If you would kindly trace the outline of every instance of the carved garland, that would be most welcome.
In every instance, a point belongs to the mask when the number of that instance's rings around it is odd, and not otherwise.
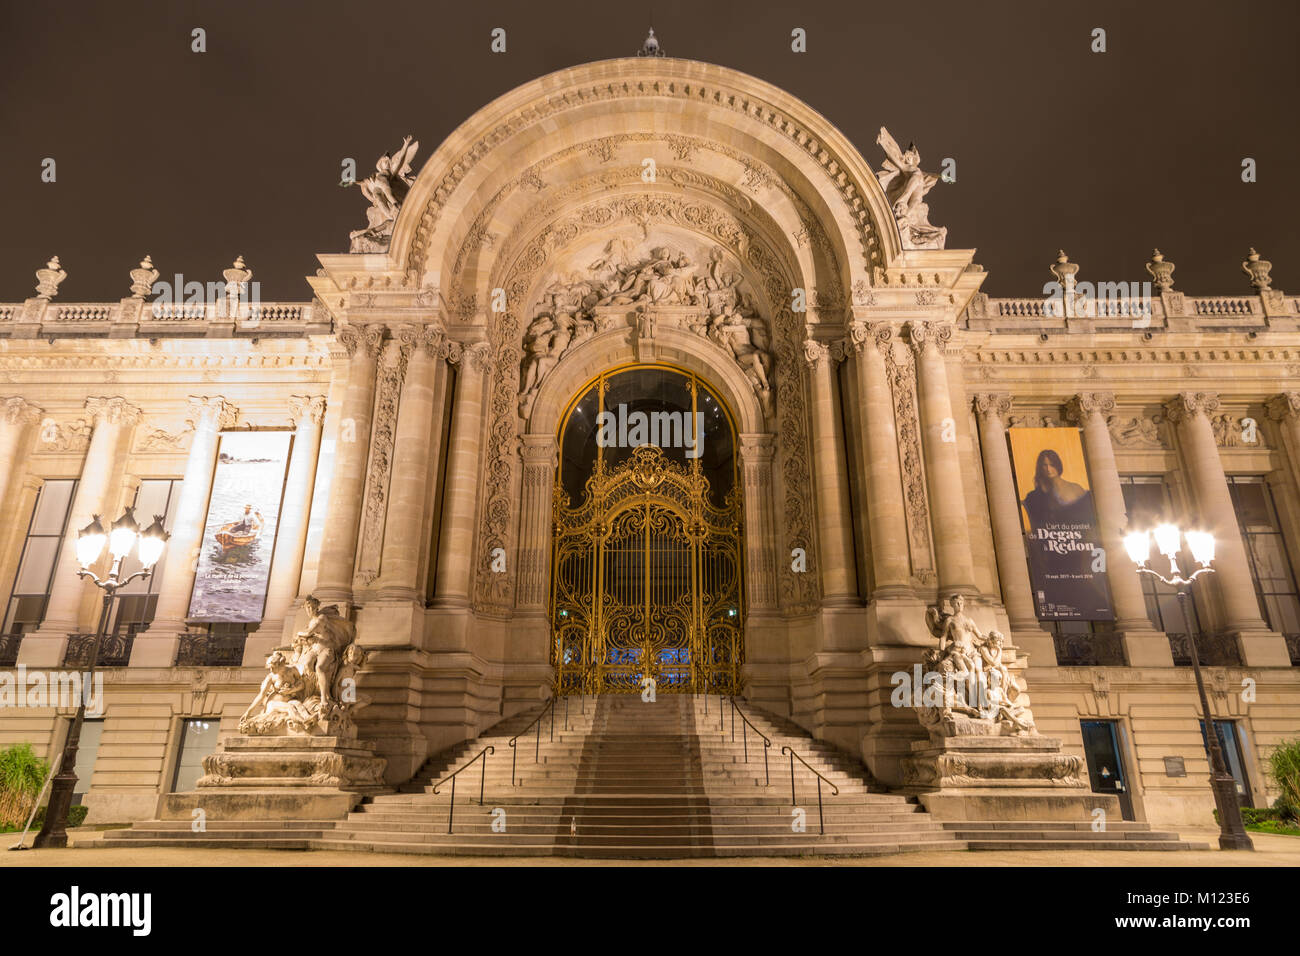
[[[908,531],[912,554],[913,575],[922,586],[932,584],[935,579],[929,530],[928,499],[923,470],[915,385],[915,360],[911,348],[895,350],[892,327],[882,323],[875,333],[876,345],[884,359],[893,402],[901,458],[902,476],[908,519]]]
[[[509,302],[525,302],[536,273],[543,268],[553,252],[584,233],[622,219],[637,221],[667,220],[713,237],[760,274],[770,310],[774,310],[773,330],[785,500],[787,547],[803,547],[810,556],[815,554],[804,492],[810,487],[804,404],[796,356],[802,340],[794,314],[785,304],[790,283],[777,260],[738,219],[707,204],[671,197],[624,196],[579,209],[537,234],[513,261],[502,284]],[[480,608],[502,612],[510,610],[514,589],[514,574],[492,573],[490,555],[497,546],[511,551],[511,516],[516,500],[514,464],[519,452],[518,419],[515,412],[516,376],[522,354],[518,316],[507,310],[490,331],[490,345],[496,358],[490,401],[491,423],[485,466],[486,504],[480,527],[477,595]],[[783,563],[782,592],[789,606],[811,606],[817,600],[816,574],[794,574]]]
[[[809,134],[787,116],[764,102],[724,90],[676,80],[611,83],[568,90],[539,103],[535,101],[497,125],[452,163],[423,210],[409,251],[406,265],[408,273],[418,275],[427,261],[432,234],[444,206],[471,168],[506,139],[546,120],[556,113],[582,103],[642,96],[695,99],[761,120],[799,147],[824,169],[833,189],[847,206],[856,225],[864,260],[870,272],[885,265],[867,206],[858,186],[824,144]]]
[[[415,326],[403,326],[396,330],[393,347],[396,361],[380,365],[364,507],[364,529],[360,544],[360,559],[358,563],[358,575],[365,584],[370,585],[379,574],[382,543],[392,467],[392,459],[399,400],[411,352],[417,333]]]

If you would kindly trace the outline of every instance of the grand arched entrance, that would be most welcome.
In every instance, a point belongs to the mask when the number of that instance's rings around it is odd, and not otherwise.
[[[603,373],[578,392],[564,415],[558,439],[560,458],[554,503],[551,603],[552,661],[559,693],[637,692],[648,675],[662,692],[737,692],[743,661],[742,500],[737,473],[735,420],[719,397],[696,375],[665,365],[637,365]]]

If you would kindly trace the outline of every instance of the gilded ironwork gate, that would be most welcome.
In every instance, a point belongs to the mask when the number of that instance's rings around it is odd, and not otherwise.
[[[657,446],[643,445],[611,469],[597,459],[582,502],[574,508],[558,482],[555,496],[552,603],[552,656],[559,694],[638,692],[647,673],[655,679],[658,692],[739,692],[743,660],[741,510],[739,486],[728,492],[720,509],[710,500],[708,479],[701,473],[698,460],[683,464],[671,462]]]

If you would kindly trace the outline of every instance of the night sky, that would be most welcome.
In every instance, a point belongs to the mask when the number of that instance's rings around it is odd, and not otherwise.
[[[231,2],[23,3],[0,0],[0,301],[15,302],[34,294],[34,270],[56,253],[69,274],[60,301],[107,301],[129,295],[128,271],[148,252],[163,275],[215,281],[238,253],[246,256],[264,300],[308,301],[316,253],[346,252],[348,231],[366,225],[360,191],[338,187],[342,159],[354,156],[361,177],[409,131],[421,142],[417,170],[452,130],[495,97],[546,72],[638,51],[651,19],[667,54],[732,66],[785,89],[826,115],[878,169],[877,128],[885,124],[902,145],[915,140],[927,171],[938,172],[944,156],[957,160],[957,182],[939,184],[929,196],[932,223],[949,227],[948,247],[977,249],[990,295],[1040,296],[1059,246],[1081,265],[1080,280],[1142,282],[1153,245],[1177,264],[1175,287],[1191,294],[1245,294],[1251,291],[1239,265],[1252,245],[1274,263],[1274,287],[1300,291],[1299,180],[1297,176],[1300,6],[1292,0],[1253,3],[985,2],[607,2]],[[507,53],[490,53],[490,31],[507,30]],[[807,30],[807,54],[789,50],[794,27]],[[1241,182],[1244,157],[1258,161],[1258,182]],[[207,31],[207,53],[190,52],[194,27]],[[1094,27],[1106,29],[1107,53],[1090,52]],[[57,162],[57,182],[40,181],[45,157]]]

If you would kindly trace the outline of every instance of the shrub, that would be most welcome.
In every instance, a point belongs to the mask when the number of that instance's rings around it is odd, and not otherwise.
[[[70,828],[79,826],[84,822],[89,809],[84,805],[72,805],[69,810],[65,825]],[[33,822],[33,828],[37,829],[43,826],[46,814],[47,806],[42,806],[37,812]]]
[[[49,768],[45,761],[35,756],[30,744],[23,742],[0,752],[0,827],[23,827],[42,786]]]
[[[1270,772],[1277,787],[1281,792],[1274,806],[1290,819],[1300,819],[1300,738],[1279,744],[1270,755]]]

